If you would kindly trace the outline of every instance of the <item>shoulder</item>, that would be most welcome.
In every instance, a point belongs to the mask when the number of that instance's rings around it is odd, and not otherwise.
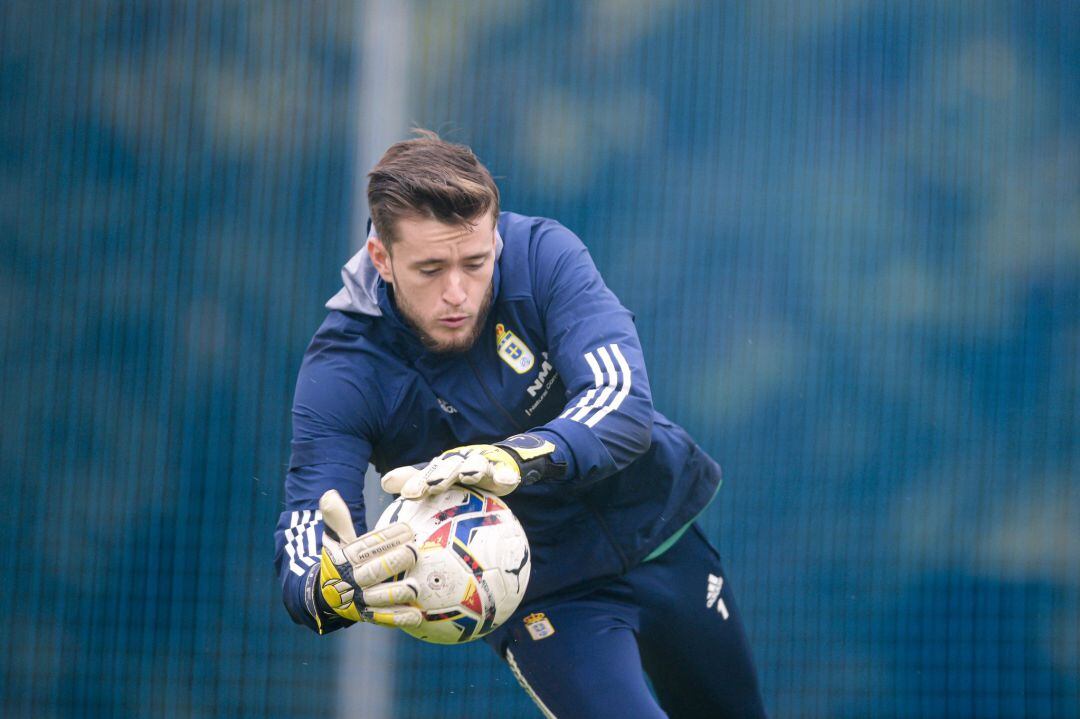
[[[524,261],[532,263],[540,261],[550,260],[567,251],[580,251],[585,249],[584,245],[575,233],[557,221],[549,218],[519,215],[511,212],[500,213],[499,230],[504,242],[504,254],[519,262]]]
[[[394,403],[405,380],[406,366],[380,338],[378,318],[332,310],[315,334],[305,353],[297,380],[296,403],[320,414],[348,407],[374,417],[382,416]]]
[[[337,367],[359,374],[371,371],[390,360],[391,351],[380,341],[377,323],[378,318],[347,312],[331,310],[312,339],[305,353],[303,363],[304,367],[333,368]]]
[[[504,244],[499,263],[502,276],[514,279],[509,283],[504,283],[504,290],[527,292],[541,291],[548,286],[555,276],[567,269],[580,264],[581,260],[588,257],[588,250],[575,233],[557,221],[549,218],[528,216],[505,212],[500,214],[499,230]]]

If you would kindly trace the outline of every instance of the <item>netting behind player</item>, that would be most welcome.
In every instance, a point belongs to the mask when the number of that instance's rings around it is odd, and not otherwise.
[[[295,368],[365,214],[353,199],[373,147],[404,136],[412,120],[472,146],[499,179],[505,208],[558,218],[584,238],[607,281],[636,314],[659,408],[686,426],[725,467],[727,482],[703,522],[735,573],[770,712],[777,716],[1074,716],[1080,713],[1080,552],[1077,548],[1080,391],[1080,201],[1078,197],[1080,10],[1071,2],[443,3],[18,2],[0,4],[0,403],[9,413],[0,432],[1,570],[11,589],[0,594],[0,690],[6,715],[329,716],[348,689],[337,660],[355,650],[352,631],[320,640],[288,622],[272,577],[270,536],[280,505]],[[447,649],[391,639],[388,657],[401,671],[382,687],[397,716],[512,716],[532,711],[512,675],[481,645]]]

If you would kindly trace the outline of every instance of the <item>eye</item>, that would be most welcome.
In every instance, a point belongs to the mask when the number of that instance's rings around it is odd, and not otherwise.
[[[477,271],[483,268],[485,263],[481,262],[479,263],[471,263],[465,265],[466,269],[470,271]]]
[[[441,270],[437,268],[426,268],[418,270],[424,277],[430,277],[435,276]]]

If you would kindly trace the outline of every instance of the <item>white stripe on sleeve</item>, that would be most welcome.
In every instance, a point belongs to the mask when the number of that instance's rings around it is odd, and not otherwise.
[[[290,519],[290,526],[284,531],[284,548],[290,559],[289,569],[298,576],[304,576],[305,568],[313,566],[317,563],[316,540],[315,528],[317,523],[322,520],[321,511],[304,510],[302,511],[292,511]]]
[[[613,343],[607,346],[596,348],[595,352],[603,363],[603,370],[592,350],[583,356],[593,372],[594,386],[572,407],[564,411],[561,416],[593,427],[605,416],[619,407],[631,390],[631,371],[629,365],[617,344]]]
[[[290,527],[285,530],[284,535],[284,549],[290,558],[289,569],[298,576],[304,576],[304,569],[296,562],[297,558],[297,553],[294,544],[294,529],[298,523],[299,514],[296,510],[291,513]]]
[[[306,542],[306,547],[302,557],[304,561],[309,567],[316,564],[316,535],[315,528],[317,523],[322,520],[321,511],[315,509],[312,519],[308,522],[305,534]]]
[[[577,413],[570,418],[575,421],[581,422],[588,413],[597,407],[602,406],[613,390],[614,386],[617,382],[617,378],[609,355],[605,347],[600,347],[597,351],[604,363],[606,371],[606,381],[598,378],[596,380],[598,389],[602,385],[603,389],[593,402],[580,408]],[[593,377],[597,377],[595,371]]]
[[[610,404],[601,408],[591,417],[585,421],[586,426],[593,427],[609,413],[617,409],[628,395],[630,391],[632,383],[632,377],[630,368],[625,358],[619,349],[617,344],[612,344],[611,347],[614,353],[620,368],[620,374],[622,379],[621,388]]]
[[[602,373],[592,351],[585,353],[584,358],[592,370],[594,379],[594,387],[587,392],[578,402],[575,406],[564,411],[560,417],[566,417],[571,414],[580,409],[587,408],[598,389],[602,384]]]

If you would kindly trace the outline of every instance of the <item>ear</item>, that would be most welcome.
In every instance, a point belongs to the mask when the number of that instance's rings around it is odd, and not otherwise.
[[[392,261],[388,250],[378,237],[371,236],[367,239],[366,248],[376,269],[384,281],[388,284],[393,284]]]

